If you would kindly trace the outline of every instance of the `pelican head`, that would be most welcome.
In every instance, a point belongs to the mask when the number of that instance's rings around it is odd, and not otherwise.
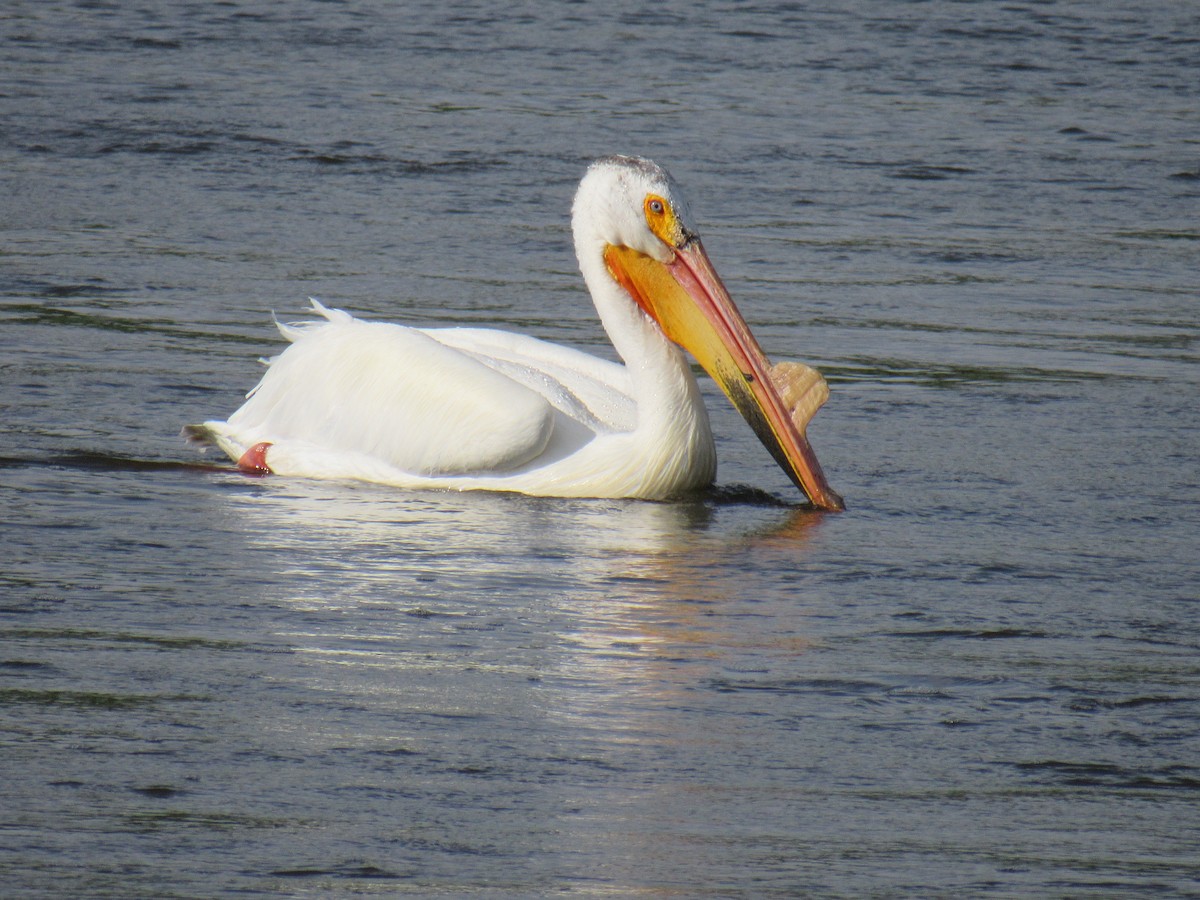
[[[816,507],[829,510],[844,509],[842,498],[830,488],[803,430],[825,395],[800,401],[788,381],[794,369],[786,364],[772,366],[756,341],[705,252],[688,209],[675,182],[665,170],[650,160],[615,155],[594,162],[578,189],[572,213],[581,265],[592,251],[599,249],[609,276],[660,329],[665,338],[686,349],[715,380],[790,478]],[[814,374],[823,392],[825,383]]]

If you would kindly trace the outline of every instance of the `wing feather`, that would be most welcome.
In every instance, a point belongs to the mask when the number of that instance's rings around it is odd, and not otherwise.
[[[541,394],[559,411],[595,431],[619,432],[632,430],[636,425],[636,404],[633,398],[627,369],[620,364],[589,355],[573,348],[557,345],[521,334],[489,329],[463,328],[427,329],[426,334],[447,345],[471,354],[488,365]]]
[[[407,472],[426,476],[507,471],[534,459],[547,447],[555,426],[554,408],[543,395],[476,358],[417,329],[359,320],[314,304],[327,321],[299,326],[281,326],[292,345],[270,363],[266,375],[226,425],[242,447],[261,441],[302,443],[329,451],[369,456]]]

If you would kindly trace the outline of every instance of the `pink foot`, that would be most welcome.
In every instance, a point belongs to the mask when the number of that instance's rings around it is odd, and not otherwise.
[[[249,448],[240,458],[237,463],[237,467],[246,475],[263,476],[271,474],[271,470],[267,464],[265,455],[268,448],[272,446],[271,442],[261,442]]]

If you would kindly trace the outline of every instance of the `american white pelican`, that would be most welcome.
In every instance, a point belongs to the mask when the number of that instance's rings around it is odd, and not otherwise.
[[[664,169],[645,159],[614,156],[593,162],[577,190],[572,219],[575,249],[585,282],[622,365],[519,334],[478,328],[422,329],[360,320],[312,301],[322,320],[279,328],[292,345],[274,360],[246,403],[227,419],[184,429],[191,440],[215,443],[246,471],[310,477],[357,479],[411,489],[496,490],[548,496],[666,499],[709,485],[716,475],[715,448],[700,390],[680,346],[688,349],[721,387],[790,477],[817,508],[842,509],[842,499],[829,487],[803,430],[829,392],[817,372],[794,362],[770,366],[707,257],[677,186]]]

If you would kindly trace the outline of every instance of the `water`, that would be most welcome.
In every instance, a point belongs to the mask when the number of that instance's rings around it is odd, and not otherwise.
[[[1159,3],[1131,12],[1107,3],[755,5],[273,4],[10,3],[0,15],[0,389],[0,528],[0,883],[6,896],[589,895],[1200,895],[1195,836],[1200,825],[1200,494],[1197,326],[1200,17],[1190,3]],[[575,182],[592,156],[638,151],[669,166],[690,197],[715,262],[769,354],[820,366],[834,391],[809,433],[847,514],[814,516],[730,407],[705,380],[722,466],[714,492],[673,504],[398,493],[373,486],[247,479],[181,445],[179,426],[233,410],[279,342],[269,317],[297,318],[310,294],[369,317],[428,324],[489,323],[609,354],[575,271],[566,219]]]

